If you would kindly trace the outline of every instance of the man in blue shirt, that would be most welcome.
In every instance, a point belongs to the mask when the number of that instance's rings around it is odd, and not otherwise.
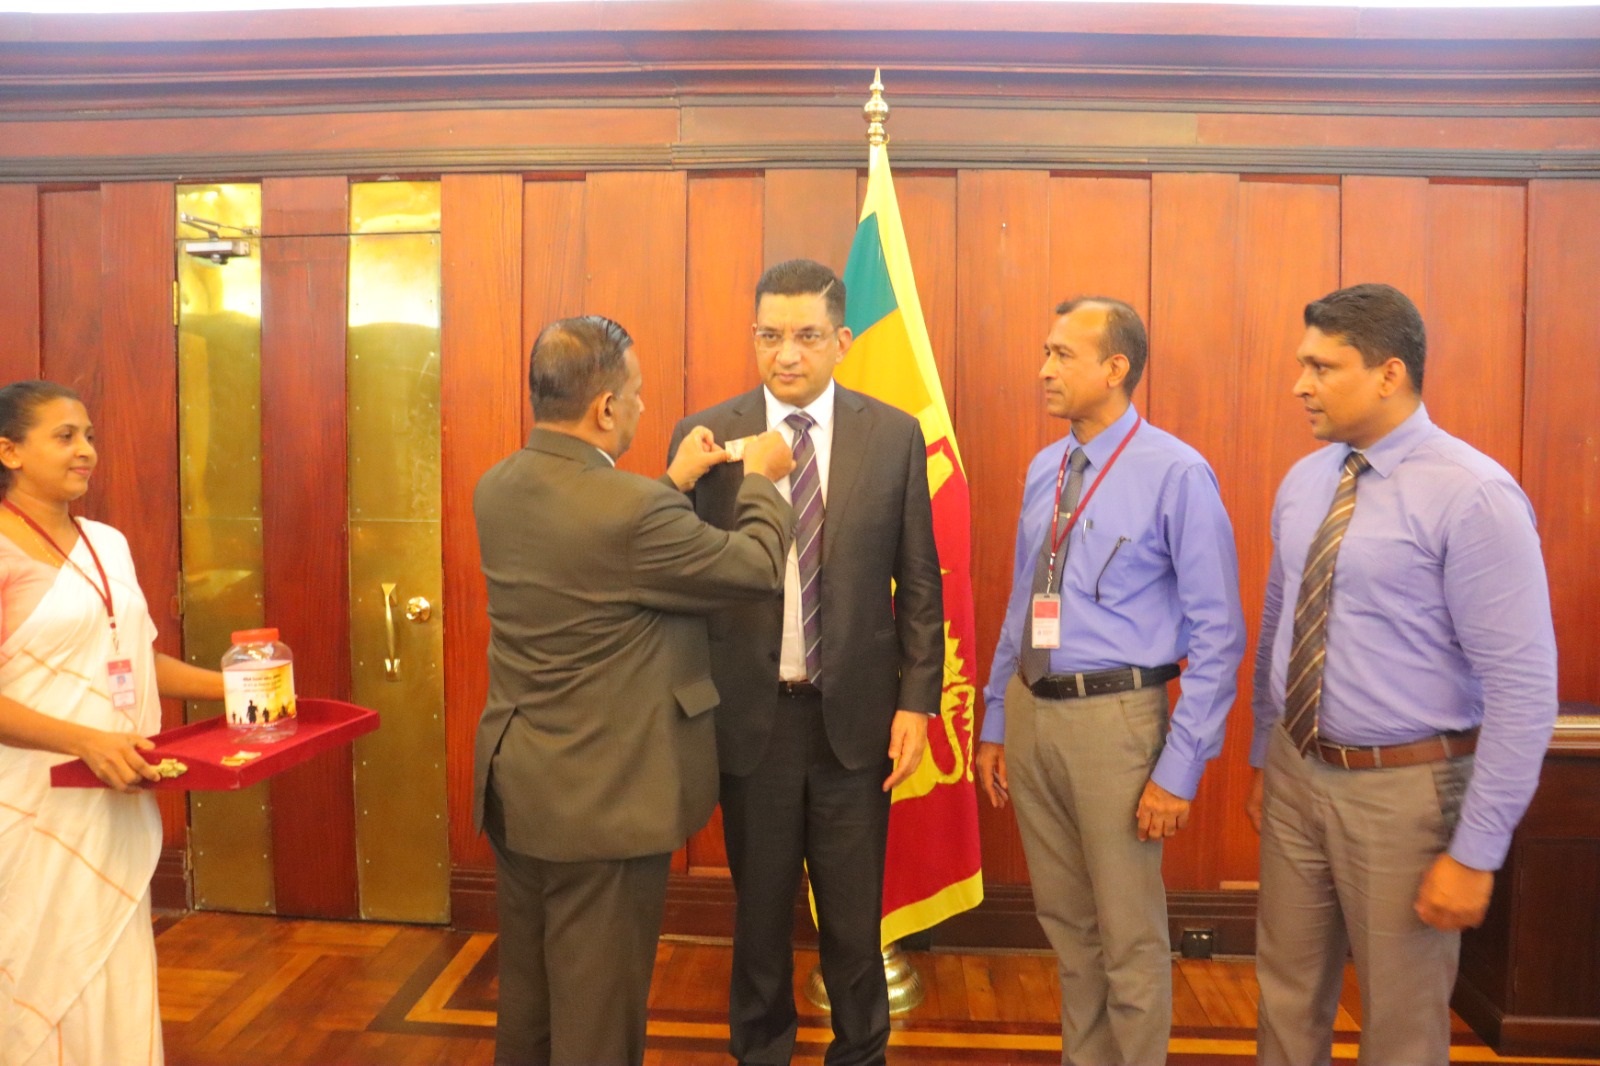
[[[1003,808],[1013,792],[1038,916],[1059,958],[1064,1063],[1158,1063],[1166,1060],[1171,1023],[1170,947],[1161,867],[1162,841],[1184,828],[1203,768],[1219,751],[1245,642],[1233,533],[1211,468],[1193,448],[1143,421],[1130,402],[1148,355],[1144,324],[1128,304],[1096,296],[1059,305],[1040,373],[1048,413],[1071,422],[1071,433],[1034,456],[1027,475],[1016,543],[1013,587],[987,685],[977,767],[990,802]],[[1180,699],[1169,721],[1166,686],[1185,656]]]
[[[1258,916],[1259,1060],[1289,1066],[1328,1063],[1347,947],[1353,955],[1362,1002],[1361,1064],[1445,1064],[1449,1055],[1449,1001],[1456,973],[1460,930],[1481,923],[1513,830],[1531,799],[1557,711],[1555,645],[1546,577],[1530,504],[1512,477],[1491,459],[1432,424],[1421,401],[1426,335],[1416,307],[1387,285],[1356,285],[1307,305],[1294,395],[1304,404],[1314,437],[1331,443],[1296,463],[1281,485],[1272,515],[1273,552],[1256,666],[1250,817],[1261,833],[1261,890]]]

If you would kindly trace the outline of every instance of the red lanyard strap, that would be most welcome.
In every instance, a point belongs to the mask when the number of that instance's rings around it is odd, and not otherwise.
[[[99,584],[73,560],[40,524],[7,499],[3,501],[5,507],[17,515],[47,544],[63,558],[64,562],[75,570],[90,584],[106,609],[111,628],[114,632],[116,627],[111,584],[98,554],[82,526],[75,517],[70,519],[90,553],[100,578]]]
[[[1080,500],[1064,527],[1052,537],[1047,588],[1053,587],[1055,562],[1060,549],[1101,483],[1117,461],[1142,424],[1142,416],[1136,415],[1136,421],[1114,451]],[[1060,505],[1070,449],[1064,449],[1056,486],[1055,501],[1051,524],[1053,529],[1059,519]]]

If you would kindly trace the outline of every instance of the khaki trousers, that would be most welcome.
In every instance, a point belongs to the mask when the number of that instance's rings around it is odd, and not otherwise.
[[[1451,838],[1473,762],[1472,757],[1396,769],[1348,771],[1296,753],[1284,729],[1275,729],[1265,770],[1257,938],[1257,974],[1260,987],[1258,1061],[1269,1066],[1314,1066],[1331,1062],[1332,1036],[1347,950],[1353,955],[1362,1006],[1359,1063],[1363,1066],[1443,1066],[1449,1061],[1449,1006],[1459,955],[1459,934],[1433,930],[1417,917],[1412,907],[1424,874]]]
[[[1072,1066],[1149,1066],[1165,1062],[1171,1026],[1171,958],[1160,841],[1140,842],[1137,837],[1136,806],[1166,738],[1168,705],[1164,687],[1062,701],[1037,699],[1015,680],[1007,692],[1006,761],[1039,920],[1057,955],[1062,1005],[1063,1063]]]

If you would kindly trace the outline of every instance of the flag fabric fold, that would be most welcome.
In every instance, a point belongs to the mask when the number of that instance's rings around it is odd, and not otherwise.
[[[843,384],[917,416],[926,439],[934,528],[943,576],[945,619],[945,654],[942,714],[930,723],[927,753],[919,769],[893,791],[883,901],[882,941],[885,946],[981,903],[983,891],[972,756],[977,664],[970,566],[970,507],[967,481],[918,298],[885,145],[873,145],[864,205],[843,277],[848,297],[846,322],[855,339],[835,377]]]

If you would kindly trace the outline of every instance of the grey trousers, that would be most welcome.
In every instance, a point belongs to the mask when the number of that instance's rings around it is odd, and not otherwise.
[[[491,789],[485,823],[497,860],[499,980],[495,1066],[638,1066],[644,1058],[649,992],[671,858],[669,853],[609,861],[552,862],[513,852],[505,847],[497,801]]]
[[[1332,1036],[1347,950],[1353,955],[1362,1008],[1359,1062],[1363,1066],[1444,1066],[1449,1060],[1449,1003],[1456,975],[1460,937],[1425,926],[1412,908],[1424,874],[1451,838],[1473,762],[1472,757],[1396,769],[1348,771],[1296,753],[1285,731],[1276,729],[1265,768],[1256,964],[1259,986],[1258,1061],[1269,1066],[1316,1066],[1331,1062]]]
[[[1149,1066],[1166,1062],[1172,1010],[1171,961],[1160,841],[1140,842],[1137,837],[1136,806],[1166,738],[1168,705],[1164,687],[1063,701],[1038,700],[1015,680],[1007,690],[1006,761],[1039,920],[1057,955],[1061,994],[1063,1063],[1072,1066]]]

